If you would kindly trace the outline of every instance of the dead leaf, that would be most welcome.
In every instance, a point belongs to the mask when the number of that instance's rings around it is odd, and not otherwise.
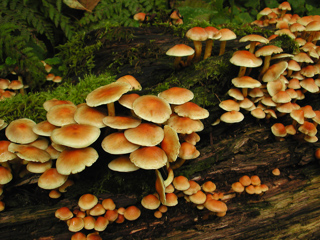
[[[100,1],[101,0],[79,0],[80,3],[87,9],[92,11]]]
[[[85,7],[80,3],[76,0],[63,0],[64,3],[71,8],[77,9],[79,10],[83,10],[91,12],[91,10],[90,10]]]

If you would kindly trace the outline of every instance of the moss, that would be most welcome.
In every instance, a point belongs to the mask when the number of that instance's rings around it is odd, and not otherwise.
[[[272,40],[270,43],[283,49],[283,52],[291,54],[297,54],[299,51],[299,46],[297,42],[293,39],[291,38],[287,35],[281,35]]]
[[[214,157],[210,157],[198,162],[196,163],[198,164],[193,164],[191,165],[187,162],[181,167],[175,170],[175,176],[182,175],[188,178],[189,179],[193,174],[204,171],[212,167],[216,161],[216,158]]]
[[[43,103],[47,100],[54,98],[65,100],[69,100],[76,104],[83,103],[88,93],[100,86],[108,84],[114,81],[115,78],[108,73],[105,73],[98,76],[90,75],[85,76],[83,79],[79,79],[78,84],[74,84],[69,81],[63,83],[53,90],[43,91],[44,92],[30,93],[23,95],[19,94],[12,98],[0,102],[0,119],[2,119],[9,123],[14,120],[21,118],[28,118],[38,122],[46,120],[46,112],[43,107]]]
[[[166,79],[161,83],[148,89],[152,94],[157,94],[171,87],[177,86],[193,90],[194,96],[193,101],[199,105],[204,107],[215,106],[219,104],[218,95],[224,95],[223,89],[229,89],[230,87],[232,77],[230,75],[230,71],[233,67],[229,61],[231,55],[230,51],[222,56],[214,56],[207,59],[191,66],[184,68],[179,71],[173,73],[170,77]]]

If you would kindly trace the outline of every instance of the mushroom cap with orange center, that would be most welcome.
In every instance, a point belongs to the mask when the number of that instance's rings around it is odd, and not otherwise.
[[[316,135],[317,133],[317,129],[314,125],[314,124],[307,121],[303,121],[305,122],[297,129],[301,132],[306,135],[311,136],[311,137]]]
[[[67,149],[61,152],[56,162],[56,166],[57,170],[60,174],[66,175],[73,174],[83,171],[86,167],[90,167],[98,158],[99,157],[97,152],[94,148],[90,147],[86,147],[88,148],[74,149]]]
[[[163,129],[155,124],[149,123],[141,123],[140,125],[134,128],[128,129],[124,131],[124,135],[127,140],[132,143],[135,144],[143,146],[154,146],[160,144],[164,137],[164,133]]]
[[[150,210],[154,210],[158,208],[160,205],[160,201],[154,194],[150,194],[142,198],[141,203],[141,205],[145,208]]]
[[[161,124],[168,120],[172,112],[171,108],[168,102],[165,100],[159,97],[151,95],[145,95],[136,99],[133,103],[133,110],[136,115],[141,118],[148,121]]]
[[[179,105],[187,102],[193,99],[194,97],[194,96],[193,92],[188,89],[179,87],[173,87],[159,93],[158,96],[164,99],[170,104],[174,104]]]
[[[48,122],[56,126],[61,126],[69,124],[76,123],[74,116],[77,109],[78,108],[74,105],[70,104],[58,104],[60,105],[56,105],[50,108],[46,115]]]
[[[263,61],[262,60],[261,58],[257,58],[254,54],[248,51],[244,50],[239,50],[234,53],[230,60],[231,63],[237,66],[240,66],[252,68],[261,66]]]
[[[86,124],[94,126],[100,128],[106,127],[106,126],[103,121],[103,120],[108,114],[106,109],[97,107],[90,107],[85,104],[83,104],[77,108],[74,114],[74,119],[76,123],[81,124]]]
[[[8,125],[5,130],[5,134],[9,141],[16,143],[22,144],[26,144],[30,143],[34,141],[38,138],[38,134],[34,133],[32,129],[36,124],[33,120],[25,118],[21,118],[21,119],[14,120],[8,124]]]
[[[38,186],[41,188],[49,190],[57,188],[61,186],[67,181],[68,177],[68,175],[63,175],[58,172],[56,168],[51,168],[42,173],[38,180]]]
[[[69,124],[57,129],[53,130],[51,137],[51,139],[54,143],[74,148],[83,148],[87,147],[93,143],[97,140],[100,134],[100,129],[96,127],[90,125],[80,124]]]
[[[109,85],[102,86],[94,90],[87,95],[86,100],[87,105],[91,107],[95,107],[101,105],[112,103],[118,100],[125,93],[131,90],[131,86],[129,83],[125,82],[115,82],[108,84]]]
[[[240,122],[244,119],[244,115],[240,112],[232,110],[232,111],[227,112],[221,115],[220,120],[221,118],[221,121],[228,123],[235,123]]]
[[[186,37],[193,41],[203,41],[207,40],[208,36],[208,34],[204,28],[200,27],[194,27],[190,29],[186,32]]]
[[[283,72],[287,69],[288,65],[288,63],[284,61],[281,61],[281,62],[274,64],[268,68],[268,69],[264,74],[262,78],[262,81],[265,82],[269,82],[277,80]]]
[[[125,209],[124,214],[125,219],[130,220],[128,221],[133,221],[139,218],[141,214],[141,213],[140,209],[135,206],[130,206]]]
[[[287,133],[285,126],[281,123],[275,123],[271,128],[272,133],[277,137],[284,137],[288,134]]]
[[[128,140],[123,132],[116,132],[110,134],[103,139],[101,143],[103,150],[111,154],[127,154],[132,152],[139,148],[139,145],[129,141]]]
[[[10,160],[15,159],[17,157],[16,154],[9,151],[8,148],[11,143],[11,142],[6,140],[2,140],[1,142],[0,140],[0,163],[2,162],[6,162]]]
[[[13,176],[10,170],[6,168],[7,167],[0,166],[0,184],[3,185],[9,183],[13,178]]]
[[[194,120],[187,117],[179,117],[178,115],[174,114],[173,113],[167,122],[167,125],[173,128],[177,133],[188,134],[195,132],[202,131],[204,127],[203,123],[199,120]]]
[[[88,210],[92,208],[98,203],[98,199],[95,195],[91,194],[87,193],[89,194],[85,194],[80,197],[78,201],[78,205],[81,209],[86,210]]]
[[[167,161],[167,157],[164,151],[160,148],[156,146],[151,146],[153,147],[143,147],[138,149],[134,151],[130,154],[130,159],[136,166],[141,168],[144,169],[158,169],[166,165]]]
[[[204,119],[208,117],[209,117],[209,112],[205,109],[201,107],[195,103],[191,102],[187,102],[185,103],[174,107],[175,114],[176,113],[182,117],[188,117],[191,119],[195,120],[200,119]]]

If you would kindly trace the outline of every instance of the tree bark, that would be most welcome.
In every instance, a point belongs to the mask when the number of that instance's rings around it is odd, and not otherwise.
[[[205,209],[199,210],[183,198],[179,198],[179,204],[175,207],[169,207],[168,211],[158,220],[153,215],[153,211],[144,209],[139,202],[142,196],[138,194],[102,194],[97,196],[101,199],[112,197],[118,208],[136,204],[141,210],[141,217],[135,221],[126,221],[122,224],[110,223],[106,230],[100,233],[102,239],[238,239],[320,239],[320,216],[320,166],[314,156],[315,149],[319,147],[320,143],[302,143],[289,136],[284,141],[278,143],[269,129],[274,122],[255,121],[248,113],[243,122],[231,125],[221,123],[216,126],[211,126],[214,117],[204,121],[206,129],[200,133],[201,140],[197,147],[201,154],[197,159],[188,161],[180,168],[174,171],[176,176],[183,175],[201,184],[209,179],[217,185],[217,192],[225,193],[228,210],[226,216],[220,217]],[[76,207],[78,199],[87,186],[81,186],[81,191],[74,190],[74,192],[57,200],[50,200],[47,196],[47,191],[40,190],[35,184],[37,177],[33,175],[6,186],[3,200],[8,206],[0,215],[0,239],[12,239],[16,240],[29,239],[70,239],[73,233],[69,232],[66,223],[55,218],[54,213],[59,207],[66,206],[72,209]],[[258,195],[250,195],[246,193],[236,194],[230,191],[232,183],[238,181],[242,175],[258,175],[264,184],[268,184],[269,190],[265,193]],[[149,68],[144,73],[143,82],[152,85],[156,82],[147,83],[148,78],[155,75],[156,70],[162,76],[172,75],[173,69],[168,73],[168,64],[160,66],[149,62]],[[156,39],[159,48],[164,52],[166,47],[179,39],[174,37],[169,39],[158,33],[151,36]],[[25,194],[32,197],[36,202],[27,201],[22,205],[15,204],[8,202],[15,198],[24,198]],[[97,59],[112,51],[111,47],[107,47],[99,52]],[[133,67],[127,65],[121,70],[122,75],[129,74]],[[210,111],[210,116],[216,116],[220,115],[220,110],[214,107]],[[271,171],[275,168],[280,168],[281,176],[274,176]],[[136,45],[135,41],[123,47],[127,50]],[[105,62],[98,67],[103,68],[109,62]],[[93,171],[93,168],[87,168],[85,172]],[[276,121],[287,121],[283,118]],[[82,231],[86,234],[92,231]]]

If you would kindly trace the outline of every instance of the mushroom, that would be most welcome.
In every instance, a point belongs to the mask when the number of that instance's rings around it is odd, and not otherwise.
[[[243,50],[239,50],[234,53],[230,60],[231,63],[235,65],[240,66],[240,71],[239,69],[238,77],[241,77],[245,75],[246,69],[248,67],[252,68],[254,67],[258,67],[262,65],[262,60],[261,58],[257,58],[254,54],[249,52],[250,51]]]
[[[195,52],[194,61],[196,62],[200,61],[202,49],[202,41],[206,41],[208,37],[208,34],[204,28],[200,27],[193,27],[187,31],[186,36],[188,38],[194,42]]]
[[[56,168],[52,168],[48,169],[44,172],[42,174],[39,178],[38,181],[38,185],[40,188],[50,190],[55,189],[61,186],[66,182],[68,177],[67,175],[63,175],[59,173],[58,172]]]
[[[169,119],[172,112],[171,108],[168,102],[164,99],[156,96],[150,95],[145,95],[136,99],[133,103],[133,110],[136,115],[145,120],[155,123],[161,124],[168,120]]]
[[[7,138],[9,141],[21,144],[26,144],[30,143],[34,141],[38,138],[38,134],[34,133],[32,129],[36,124],[33,120],[25,118],[20,118],[22,119],[16,119],[9,123],[5,130],[5,134]]]
[[[115,132],[113,133],[112,133],[107,136],[102,140],[101,145],[104,151],[111,154],[121,155],[122,154],[128,154],[134,151],[140,147],[136,144],[128,140],[123,132]]]
[[[90,125],[78,124],[69,124],[57,129],[53,130],[51,137],[51,138],[54,143],[62,145],[73,148],[83,148],[87,147],[97,140],[100,134],[100,129],[96,127]]]
[[[153,147],[143,147],[138,149],[134,151],[130,154],[130,161],[134,163],[137,167],[139,167],[143,169],[158,169],[166,165],[167,159],[167,157],[164,151],[160,148],[156,146],[151,146]]]
[[[114,82],[107,85],[99,87],[88,94],[86,98],[86,102],[88,106],[93,107],[99,106],[105,104],[107,104],[108,110],[108,115],[111,116],[115,116],[115,112],[114,103],[116,101],[125,93],[131,90],[132,86],[128,83],[124,82]]]
[[[72,232],[78,232],[83,229],[84,225],[84,223],[83,218],[79,217],[74,217],[70,219],[67,221],[68,227],[69,225],[68,230]]]
[[[213,41],[221,38],[221,32],[216,28],[211,26],[207,26],[209,27],[204,28],[207,33],[208,33],[208,37],[206,41],[206,45],[204,55],[204,59],[206,59],[211,56],[212,53]]]
[[[164,137],[164,133],[163,129],[155,124],[149,123],[141,123],[140,125],[134,128],[128,129],[124,131],[124,135],[126,139],[132,143],[142,146],[153,146],[157,145],[162,141]]]
[[[60,105],[56,105],[50,108],[46,115],[47,119],[48,122],[55,126],[56,126],[60,127],[65,125],[70,124],[76,123],[74,116],[77,109],[77,108],[75,105],[71,104],[58,104]]]
[[[291,10],[291,6],[289,2],[285,1],[286,2],[282,2],[278,7],[278,8],[281,12],[280,13],[280,18],[282,18],[285,14],[286,12]]]
[[[154,210],[158,208],[160,205],[160,201],[154,194],[150,194],[142,198],[141,203],[141,205],[145,208],[150,210]]]
[[[75,174],[82,171],[87,167],[91,166],[94,162],[95,163],[98,158],[99,157],[97,152],[94,148],[90,147],[86,147],[88,148],[72,149],[67,149],[61,152],[56,162],[56,166],[57,170],[60,174],[66,175]]]
[[[237,37],[235,33],[229,29],[225,28],[222,29],[219,30],[219,31],[221,34],[221,36],[219,40],[220,42],[220,49],[219,56],[223,55],[225,51],[226,45],[226,41],[232,40],[237,38],[235,37]]]
[[[262,76],[269,67],[270,66],[270,62],[272,54],[275,54],[283,52],[283,49],[273,45],[268,45],[261,48],[255,52],[255,56],[258,57],[264,56],[264,63],[263,67],[260,71],[260,76]]]
[[[128,221],[133,221],[139,218],[141,214],[141,213],[140,209],[135,206],[130,206],[126,208],[124,214],[125,219],[130,220]]]
[[[269,42],[270,41],[266,38],[262,36],[255,34],[250,34],[248,35],[247,35],[243,37],[238,41],[241,42],[245,42],[250,41],[250,45],[249,52],[254,53],[255,48],[258,42],[259,43],[268,44]]]
[[[140,28],[143,22],[144,22],[146,18],[146,14],[142,12],[138,13],[137,13],[133,16],[134,20],[135,20],[139,22],[139,23]]]
[[[179,87],[172,87],[160,93],[159,92],[158,96],[164,99],[170,104],[180,105],[192,100],[194,97],[194,96],[193,92],[188,89]]]
[[[107,109],[96,107],[90,107],[85,104],[84,104],[76,108],[74,115],[74,119],[76,123],[81,124],[86,124],[94,126],[99,128],[103,128],[106,127],[106,126],[103,121],[103,120],[108,114],[106,110]]]

